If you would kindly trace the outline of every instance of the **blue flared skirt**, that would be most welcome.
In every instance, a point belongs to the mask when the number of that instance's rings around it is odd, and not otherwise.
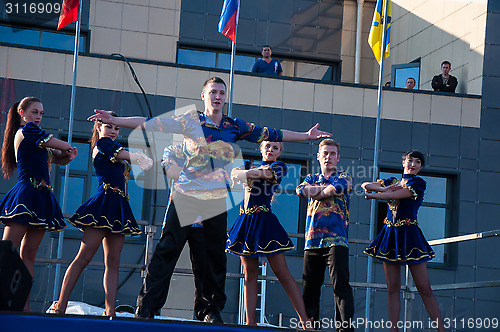
[[[396,227],[384,225],[383,229],[369,246],[365,249],[364,253],[374,258],[379,259],[385,262],[400,264],[413,264],[427,261],[435,257],[435,253],[425,239],[423,234],[418,225],[405,225]]]
[[[19,181],[11,190],[7,192],[0,202],[0,222],[6,224],[10,222],[18,223],[27,226],[48,231],[60,231],[66,227],[61,209],[56,198],[50,189],[45,186],[36,187],[29,182]]]
[[[294,246],[286,231],[280,224],[278,218],[270,211],[268,212],[259,212],[251,214],[240,214],[229,232],[226,247],[226,251],[233,254],[250,258],[268,256],[293,249]]]
[[[118,193],[110,191],[99,191],[96,195],[92,197],[77,209],[74,215],[68,221],[74,226],[83,230],[86,227],[90,227],[104,229],[116,234],[131,235],[139,235],[141,231],[134,217],[130,206],[127,199]]]

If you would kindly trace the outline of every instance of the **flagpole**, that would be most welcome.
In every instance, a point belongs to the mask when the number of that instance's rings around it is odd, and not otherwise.
[[[385,4],[383,20],[382,46],[381,59],[379,73],[379,77],[377,99],[377,113],[375,137],[372,182],[376,182],[378,174],[379,148],[380,140],[381,111],[382,103],[382,84],[384,65],[385,51],[386,31],[388,12],[388,0],[382,0]],[[376,200],[371,199],[370,231],[369,229],[370,242],[372,241],[375,235],[376,209]],[[365,301],[365,317],[368,322],[370,318],[371,288],[367,286]],[[369,258],[367,268],[367,282],[368,284],[372,283],[373,260]],[[368,324],[365,324],[365,332],[369,332]]]
[[[74,116],[77,70],[78,55],[79,45],[80,27],[82,8],[82,3],[80,1],[78,18],[76,22],[74,55],[73,62],[73,75],[71,95],[70,108],[68,139],[68,143],[72,145],[73,126]],[[62,208],[63,214],[66,209],[67,203],[67,195],[70,164],[65,165],[64,185],[63,188]],[[56,267],[54,280],[53,301],[57,301],[59,294],[59,288],[60,282],[59,282],[61,270],[61,264],[57,262]],[[62,257],[64,230],[59,232],[57,252],[57,259],[61,259]]]
[[[234,75],[234,63],[236,44],[237,36],[237,32],[239,17],[239,10],[240,6],[239,0],[238,0],[236,17],[236,21],[235,32],[234,41],[232,41],[231,61],[230,72],[229,97],[228,102],[228,117],[232,118],[232,111],[233,97]]]
[[[233,95],[234,75],[234,62],[236,43],[236,33],[235,36],[235,40],[232,44],[231,58],[230,73],[229,91],[228,106],[228,117],[232,118],[232,111]],[[237,26],[236,24],[236,28],[237,30]]]

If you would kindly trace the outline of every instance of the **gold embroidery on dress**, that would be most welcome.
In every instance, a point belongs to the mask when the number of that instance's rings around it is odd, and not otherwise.
[[[112,157],[111,156],[110,161],[114,163],[117,162],[117,158],[116,160],[118,154],[119,154],[120,151],[124,150],[124,148],[120,146],[114,153]]]
[[[53,136],[53,134],[49,134],[48,136],[41,140],[37,143],[38,148],[43,148],[42,145],[48,142]]]
[[[36,179],[32,178],[30,178],[30,181],[33,186],[38,189],[43,187],[49,189],[51,191],[53,191],[53,188],[50,184],[49,186],[43,178],[40,182],[36,181]]]
[[[251,214],[261,212],[268,212],[271,210],[265,205],[259,205],[261,206],[256,205],[250,208],[244,209],[240,207],[240,214]]]
[[[127,199],[128,200],[130,199],[129,195],[128,195],[122,190],[116,187],[111,187],[111,185],[107,183],[103,183],[103,188],[105,191],[105,192],[109,189],[116,193],[117,193],[121,196]]]

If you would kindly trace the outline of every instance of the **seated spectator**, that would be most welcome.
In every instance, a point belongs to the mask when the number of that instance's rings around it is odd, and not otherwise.
[[[261,52],[262,55],[262,59],[258,59],[254,64],[252,68],[252,73],[258,73],[272,75],[276,75],[283,76],[283,71],[280,62],[275,59],[271,58],[272,53],[271,49],[269,45],[264,45]]]
[[[387,82],[386,82],[384,86],[387,87],[391,87],[391,82],[389,81]]]
[[[458,84],[457,78],[448,74],[451,69],[451,63],[448,61],[442,61],[441,68],[442,74],[439,74],[433,77],[431,85],[434,91],[439,91],[455,93],[455,90]]]
[[[410,78],[407,78],[405,85],[406,83],[406,89],[414,89],[416,82],[414,78],[412,77],[408,77]]]

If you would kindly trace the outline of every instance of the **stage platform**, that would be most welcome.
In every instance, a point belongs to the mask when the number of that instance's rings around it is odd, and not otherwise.
[[[294,329],[269,327],[252,327],[230,324],[219,325],[190,321],[140,319],[120,317],[113,318],[94,316],[41,314],[33,313],[0,312],[0,331],[19,332],[52,332],[56,331],[79,332],[110,332],[114,331],[127,332],[147,331],[148,332],[205,332],[212,331],[232,332],[275,331],[295,331]]]

